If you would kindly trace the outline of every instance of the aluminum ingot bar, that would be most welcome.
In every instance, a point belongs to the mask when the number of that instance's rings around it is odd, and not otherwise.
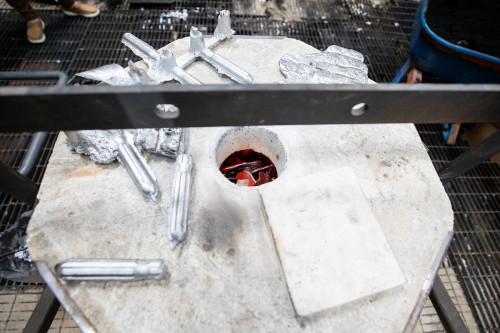
[[[139,153],[132,140],[126,132],[122,131],[120,135],[117,135],[112,139],[116,142],[118,151],[118,156],[121,162],[125,167],[136,185],[147,198],[151,198],[155,202],[158,191],[158,185],[155,177],[143,158]]]
[[[55,266],[56,275],[61,279],[75,281],[105,281],[109,280],[130,281],[134,281],[150,279],[157,280],[162,279],[165,275],[165,266],[163,260],[116,260],[94,259],[87,260],[85,259],[69,259],[60,263]]]
[[[254,80],[252,76],[241,68],[222,57],[216,54],[206,46],[203,39],[203,35],[196,27],[192,27],[190,33],[190,47],[189,52],[198,57],[198,56],[216,68],[218,72],[226,75],[235,81],[242,84],[252,84]]]
[[[169,224],[170,232],[169,232],[171,241],[177,244],[184,240],[187,232],[188,220],[188,209],[190,189],[192,163],[192,156],[188,154],[180,154],[176,160],[176,168],[174,182]]]

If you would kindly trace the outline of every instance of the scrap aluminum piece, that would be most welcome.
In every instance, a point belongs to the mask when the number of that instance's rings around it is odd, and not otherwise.
[[[136,185],[146,197],[156,201],[156,197],[158,193],[158,186],[156,178],[144,159],[138,151],[133,142],[131,134],[125,131],[120,131],[119,135],[114,136],[113,139],[117,146],[119,160],[125,167]]]
[[[223,10],[219,12],[218,20],[218,24],[214,32],[215,38],[215,40],[220,41],[225,40],[223,39],[230,38],[235,32],[235,31],[231,29],[230,12],[227,10]],[[208,40],[207,42],[207,47],[210,47],[214,46],[214,44],[208,46],[209,42]]]
[[[137,129],[135,133],[134,140],[135,145],[151,153],[158,154],[175,159],[178,155],[183,153],[184,145],[184,136],[182,128],[161,128],[159,129]]]
[[[136,185],[146,197],[150,198],[155,201],[158,191],[158,187],[156,179],[143,157],[139,153],[133,143],[132,135],[128,132],[123,130],[86,130],[74,132],[66,132],[68,139],[67,143],[70,148],[81,154],[89,155],[91,159],[98,163],[104,164],[108,164],[117,159],[124,165]]]
[[[219,14],[218,19],[218,23],[214,33],[214,37],[209,38],[205,40],[205,44],[207,48],[212,48],[222,41],[230,38],[234,35],[235,31],[231,29],[230,11],[226,10],[222,10]],[[177,62],[180,67],[185,68],[193,62],[197,57],[192,53],[188,52],[177,58]]]
[[[169,230],[170,228],[169,236],[171,241],[176,245],[186,237],[188,224],[188,209],[190,189],[191,175],[192,166],[193,164],[191,155],[187,154],[182,154],[177,157],[176,162],[176,167],[173,190],[172,201],[172,206],[170,209]]]
[[[190,47],[189,52],[198,57],[200,57],[204,60],[209,63],[217,69],[219,73],[226,75],[235,81],[242,84],[252,84],[254,80],[252,76],[241,68],[207,48],[203,38],[203,34],[195,27],[191,27],[190,36]]]
[[[81,131],[69,131],[65,132],[68,139],[67,144],[69,148],[75,150],[77,153],[87,155],[94,161],[101,164],[108,164],[114,161],[118,157],[118,152],[116,144],[112,138],[118,134],[118,130],[83,130]]]
[[[147,74],[150,79],[152,84],[159,84],[174,79],[182,84],[194,84],[198,85],[202,83],[191,75],[186,72],[182,67],[178,66],[174,56],[168,49],[164,48],[158,51],[148,44],[130,33],[125,33],[122,38],[122,42],[138,56],[144,60],[148,66]]]
[[[154,280],[159,280],[164,278],[166,274],[163,260],[118,260],[96,259],[69,259],[57,264],[55,268],[56,275],[62,279],[72,281],[105,281],[116,280],[125,282],[151,279]]]
[[[339,46],[337,45],[332,45],[327,48],[326,52],[329,52],[334,53],[358,60],[362,63],[364,60],[364,56],[359,52],[351,49],[347,49]]]
[[[128,73],[124,68],[117,64],[111,64],[103,66],[83,72],[75,74],[75,76],[102,82],[114,86],[150,85],[154,84],[145,71],[137,66],[130,60],[128,63],[130,69]]]
[[[147,72],[137,66],[130,60],[128,64],[131,71],[128,72],[118,64],[112,64],[103,66],[90,70],[75,74],[77,76],[105,83],[114,86],[150,85],[154,85],[174,79],[184,84],[201,84],[197,79],[186,73],[183,69],[193,62],[197,56],[189,52],[181,56],[176,60],[169,50],[164,48],[159,52],[148,44],[131,34],[124,34],[122,42],[130,48],[134,53],[142,58],[148,64],[149,68]],[[208,38],[205,42],[206,48],[212,48],[220,42],[234,35],[235,31],[231,29],[230,12],[227,10],[222,10],[219,14],[218,19],[218,23],[214,33],[214,37]]]
[[[90,70],[75,74],[75,76],[81,77],[92,80],[100,81],[113,86],[127,86],[136,85],[137,83],[131,75],[121,66],[117,64],[109,64]]]
[[[356,51],[334,45],[329,47],[326,51],[320,53],[293,55],[285,55],[281,58],[279,63],[282,73],[286,76],[285,80],[278,82],[283,84],[306,83],[331,84],[366,84],[368,80],[368,68],[363,62],[363,55]]]
[[[154,85],[154,81],[152,80],[144,69],[138,67],[133,61],[129,60],[128,62],[129,70],[128,74],[129,74],[136,84],[137,85]]]

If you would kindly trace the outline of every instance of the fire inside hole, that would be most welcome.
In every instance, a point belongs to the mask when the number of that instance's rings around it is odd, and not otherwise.
[[[245,149],[233,153],[224,160],[220,167],[220,170],[225,177],[232,182],[242,186],[258,186],[275,180],[278,176],[276,168],[273,162],[266,156],[251,149]]]

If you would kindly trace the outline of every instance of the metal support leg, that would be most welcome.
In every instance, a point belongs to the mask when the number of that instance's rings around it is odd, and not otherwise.
[[[477,146],[471,148],[456,159],[448,166],[438,172],[440,178],[443,184],[445,184],[481,163],[500,151],[500,130],[497,131],[484,140],[484,141]]]
[[[49,135],[49,132],[36,132],[33,136],[28,149],[23,159],[21,166],[17,170],[20,174],[25,176],[29,176],[33,170],[33,169],[41,154],[42,150]]]
[[[55,316],[60,306],[60,303],[52,292],[49,287],[46,287],[40,299],[27,324],[23,331],[25,333],[39,333],[48,331]]]
[[[32,206],[34,206],[38,190],[34,182],[28,178],[20,174],[8,165],[0,161],[0,190],[10,194],[18,199],[22,200]]]
[[[436,276],[433,287],[429,297],[446,331],[450,333],[464,333],[469,332],[465,325],[460,315],[456,309],[448,293],[439,276],[437,274]]]
[[[450,297],[439,276],[436,271],[436,274],[429,297],[446,331],[460,333],[468,331],[464,323]],[[407,78],[407,84],[421,83],[423,76],[422,72],[411,63]],[[439,173],[443,185],[445,182]],[[459,163],[460,166],[465,164]],[[455,163],[454,161],[451,166]]]

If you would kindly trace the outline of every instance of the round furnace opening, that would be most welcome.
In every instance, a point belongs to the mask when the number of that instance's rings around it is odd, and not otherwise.
[[[274,180],[283,172],[286,162],[286,156],[284,148],[276,133],[264,128],[244,127],[229,129],[220,139],[216,151],[216,159],[217,165],[220,171],[229,181],[242,186],[257,186],[265,184]]]

